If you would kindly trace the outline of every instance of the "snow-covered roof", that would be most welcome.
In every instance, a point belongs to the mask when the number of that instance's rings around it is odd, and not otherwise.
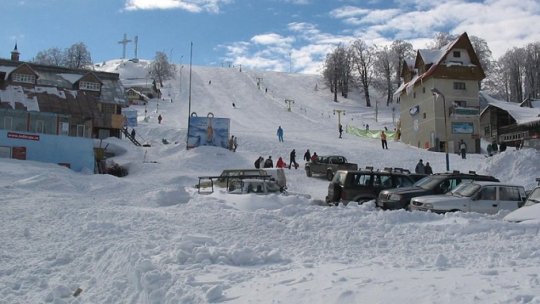
[[[15,104],[18,103],[22,104],[28,111],[39,111],[39,107],[38,102],[36,96],[30,97],[27,95],[23,87],[19,86],[8,85],[4,90],[0,90],[0,102],[5,102],[10,104],[11,108],[15,109],[16,108]]]
[[[509,102],[496,99],[490,96],[481,90],[480,95],[488,102],[488,106],[482,111],[481,115],[491,106],[496,107],[505,111],[515,119],[517,124],[524,124],[537,121],[540,121],[540,108],[521,107],[520,104],[516,103]]]
[[[418,51],[420,55],[423,59],[425,64],[429,64],[438,62],[442,55],[444,55],[446,50],[442,50],[423,49],[419,50]]]

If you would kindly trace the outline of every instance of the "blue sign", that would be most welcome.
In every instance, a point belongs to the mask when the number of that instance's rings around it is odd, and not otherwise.
[[[200,146],[216,146],[226,148],[228,147],[228,143],[230,123],[230,119],[226,118],[215,118],[212,113],[209,113],[207,117],[203,117],[191,116],[190,119],[187,144],[188,149]]]

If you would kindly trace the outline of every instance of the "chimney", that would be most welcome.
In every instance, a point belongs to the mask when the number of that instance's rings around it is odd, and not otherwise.
[[[19,56],[20,54],[17,49],[17,44],[16,42],[14,49],[11,53],[11,60],[14,61],[19,61]]]

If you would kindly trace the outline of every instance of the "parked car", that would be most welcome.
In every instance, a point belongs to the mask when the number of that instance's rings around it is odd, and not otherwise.
[[[439,213],[462,211],[465,212],[474,212],[494,214],[502,210],[515,210],[519,208],[523,205],[526,196],[524,187],[522,186],[497,182],[474,181],[461,184],[453,190],[444,195],[435,195],[421,196],[412,198],[409,207],[410,210],[428,211]]]
[[[474,172],[462,173],[458,171],[441,173],[429,175],[416,182],[413,186],[408,187],[384,190],[380,192],[377,198],[377,206],[384,209],[407,209],[409,205],[411,198],[418,196],[440,194],[444,194],[453,189],[462,182],[479,181],[494,181],[498,182],[499,180],[494,177],[485,175],[479,175]]]
[[[526,199],[523,207],[508,214],[503,218],[506,221],[514,222],[531,221],[533,220],[540,221],[540,186],[535,187],[529,194]]]
[[[330,205],[342,203],[346,204],[352,201],[362,203],[371,200],[376,199],[380,191],[384,189],[403,187],[408,187],[413,185],[415,181],[407,174],[400,171],[393,170],[373,171],[371,166],[367,170],[356,171],[338,170],[329,185],[328,190],[328,194],[325,201]]]
[[[264,169],[229,169],[223,170],[219,176],[203,176],[199,177],[199,184],[195,186],[200,189],[205,188],[211,187],[215,186],[224,188],[231,184],[232,182],[244,179],[269,176],[271,180],[272,179],[276,181],[278,185],[284,189],[287,188],[285,172],[282,168],[266,168]]]
[[[324,175],[330,181],[332,180],[336,171],[341,170],[358,170],[358,165],[354,163],[349,163],[344,156],[334,155],[328,156],[318,156],[316,160],[306,163],[305,166],[306,175],[310,178],[313,174]]]

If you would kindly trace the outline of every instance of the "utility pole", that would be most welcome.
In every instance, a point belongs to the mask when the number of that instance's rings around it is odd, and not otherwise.
[[[338,116],[338,128],[341,124],[341,115],[342,113],[345,117],[345,111],[346,110],[336,109],[332,111],[335,116],[337,112]]]
[[[189,134],[190,128],[191,108],[191,92],[192,72],[192,56],[193,42],[191,42],[190,47],[190,60],[189,79],[189,85],[188,104],[188,124],[187,128],[186,145],[186,149],[189,149]]]

